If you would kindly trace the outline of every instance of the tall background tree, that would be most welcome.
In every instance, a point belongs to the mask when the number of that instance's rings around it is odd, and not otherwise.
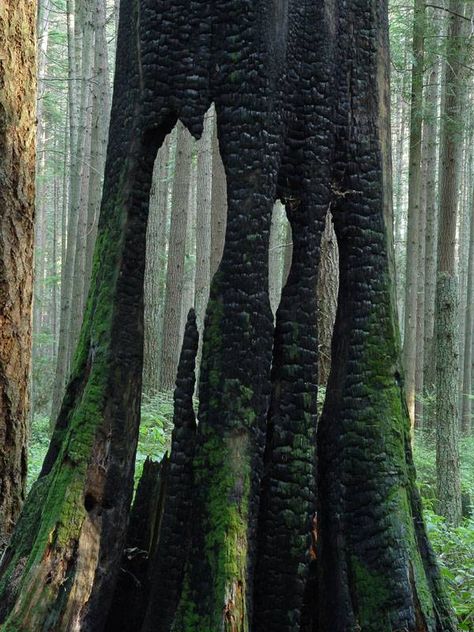
[[[0,7],[0,286],[0,442],[2,446],[0,457],[0,549],[10,535],[21,508],[24,497],[27,472],[27,445],[29,402],[28,384],[31,365],[31,314],[33,283],[34,189],[36,130],[35,126],[36,72],[36,2],[28,0],[13,1],[7,0]]]

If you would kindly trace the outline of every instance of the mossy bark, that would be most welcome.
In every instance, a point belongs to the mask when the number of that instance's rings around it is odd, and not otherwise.
[[[0,412],[0,552],[4,548],[11,534],[24,500],[27,470],[28,385],[31,357],[31,314],[33,274],[35,144],[36,55],[35,46],[36,2],[29,0],[1,0],[0,9]]]

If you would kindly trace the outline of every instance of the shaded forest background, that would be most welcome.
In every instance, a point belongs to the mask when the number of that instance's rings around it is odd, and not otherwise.
[[[428,3],[415,0],[414,7],[399,0],[392,0],[390,12],[392,69],[393,202],[393,234],[398,312],[404,352],[406,391],[415,430],[414,447],[428,526],[463,630],[474,630],[474,522],[469,505],[474,497],[473,381],[474,313],[474,115],[473,2]],[[80,328],[89,283],[105,163],[118,11],[117,2],[102,0],[40,0],[38,20],[38,110],[37,197],[31,427],[29,477],[32,482],[38,474],[64,390]],[[159,461],[169,446],[172,419],[172,394],[184,326],[189,308],[194,305],[201,330],[212,277],[220,261],[224,240],[226,183],[216,137],[215,116],[212,109],[207,113],[203,136],[197,143],[179,123],[160,150],[155,164],[150,210],[145,287],[145,354],[142,415],[136,477],[138,481],[146,457]],[[338,288],[338,252],[329,214],[324,238],[321,272],[317,287],[321,341],[321,398],[330,367],[330,345]],[[282,205],[275,205],[270,240],[270,297],[275,313],[291,260],[292,238]],[[436,278],[449,272],[456,281],[445,315],[435,304]],[[445,376],[435,362],[449,344],[454,345],[453,372]],[[454,239],[454,257],[442,256]],[[443,460],[439,445],[449,445],[449,456]],[[439,219],[451,217],[449,226]]]

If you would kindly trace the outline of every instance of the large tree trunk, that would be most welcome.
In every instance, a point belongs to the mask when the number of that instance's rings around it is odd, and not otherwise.
[[[9,548],[3,558],[0,570],[0,623],[7,629],[64,631],[65,630],[101,630],[113,590],[115,573],[121,557],[133,482],[134,453],[137,440],[141,383],[143,332],[143,287],[146,222],[153,164],[158,146],[174,124],[175,118],[166,112],[158,121],[156,130],[146,133],[142,114],[145,101],[138,75],[137,2],[123,2],[120,25],[115,92],[107,165],[92,284],[72,375],[40,477],[30,493]]]
[[[0,443],[2,447],[0,459],[0,549],[2,549],[12,530],[21,508],[24,497],[27,468],[26,449],[28,410],[28,383],[31,355],[31,315],[33,271],[34,182],[35,168],[35,87],[36,83],[35,46],[36,2],[29,0],[2,0],[0,7],[0,147],[0,329]]]
[[[411,456],[408,416],[400,379],[400,353],[390,275],[390,245],[385,228],[391,225],[390,193],[387,16],[384,1],[314,3],[232,2],[207,4],[204,20],[202,3],[165,4],[136,0],[122,3],[116,85],[104,197],[91,293],[73,375],[41,477],[32,493],[0,572],[0,620],[14,629],[95,630],[103,626],[124,544],[126,515],[131,496],[141,382],[143,283],[147,207],[155,152],[177,117],[196,137],[202,133],[204,116],[213,100],[216,106],[219,144],[227,178],[228,218],[224,255],[212,283],[204,334],[198,426],[192,459],[192,437],[174,457],[178,478],[168,499],[182,507],[188,493],[178,491],[191,478],[192,528],[177,510],[167,525],[172,546],[161,548],[156,595],[167,582],[168,613],[178,603],[173,632],[247,632],[252,628],[294,632],[302,619],[303,602],[311,609],[311,591],[304,588],[315,555],[319,582],[316,631],[333,632],[361,629],[365,632],[454,632],[454,628],[424,527]],[[341,286],[328,399],[319,433],[319,511],[314,518],[314,471],[317,359],[315,288],[320,237],[329,205],[333,207],[341,259]],[[285,200],[294,238],[292,264],[275,332],[268,294],[268,248],[272,208],[277,197]],[[187,383],[187,410],[190,414],[191,383]]]
[[[318,505],[318,545],[319,587],[316,631],[340,632],[359,629],[365,632],[389,632],[393,630],[454,632],[456,627],[442,590],[440,576],[427,540],[411,454],[410,423],[401,380],[399,342],[389,270],[387,234],[391,227],[384,217],[387,171],[385,156],[390,150],[384,138],[388,108],[384,84],[388,73],[387,10],[385,1],[354,4],[340,15],[339,106],[346,121],[340,136],[336,174],[337,190],[347,192],[333,210],[340,253],[340,296],[333,343],[333,364],[318,436],[319,472]],[[366,45],[367,32],[373,45]]]

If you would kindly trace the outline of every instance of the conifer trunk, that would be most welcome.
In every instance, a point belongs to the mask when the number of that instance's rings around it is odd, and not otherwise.
[[[35,97],[36,75],[35,46],[36,2],[29,0],[2,0],[0,7],[0,250],[0,441],[1,448],[0,465],[0,550],[3,548],[11,533],[24,500],[27,466],[28,383],[31,358],[31,317],[33,274],[34,181],[35,173]]]

